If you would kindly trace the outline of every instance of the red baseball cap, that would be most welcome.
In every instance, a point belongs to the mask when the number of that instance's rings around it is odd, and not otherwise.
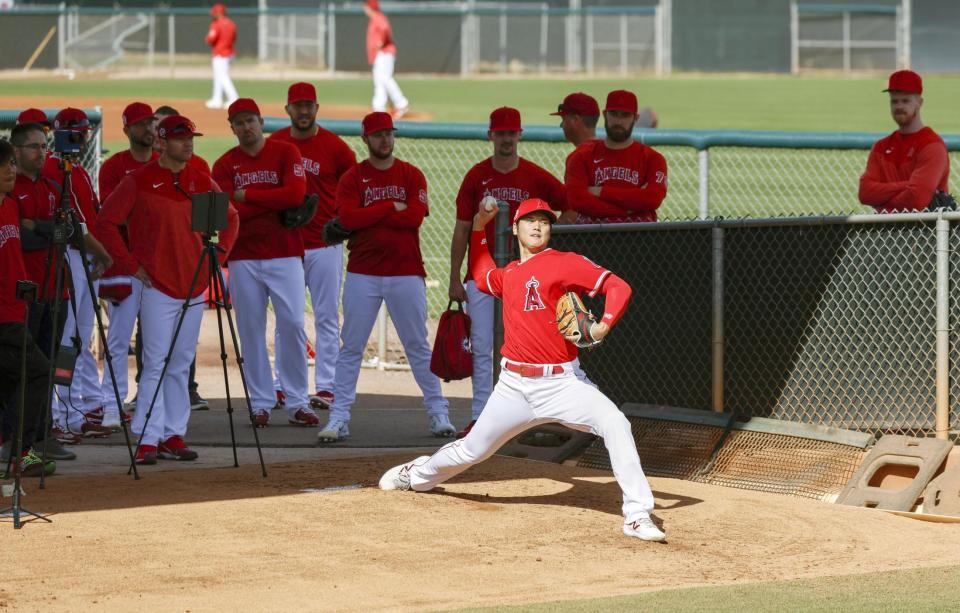
[[[186,117],[178,115],[172,115],[166,117],[160,121],[157,130],[157,134],[159,138],[168,139],[184,139],[196,136],[203,136],[203,134],[196,131],[196,127],[194,123]]]
[[[911,70],[902,70],[892,73],[889,78],[887,89],[883,90],[884,92],[897,91],[909,93],[922,94],[923,89],[922,80],[919,74]]]
[[[557,107],[557,112],[550,114],[554,116],[579,115],[582,116],[600,116],[600,110],[597,102],[593,97],[581,92],[577,92],[568,95],[564,98],[562,103]]]
[[[122,116],[122,121],[124,126],[130,126],[144,120],[154,118],[154,112],[150,106],[141,102],[133,102],[124,109]]]
[[[621,111],[636,114],[638,109],[638,104],[636,96],[631,92],[624,90],[614,90],[608,94],[604,111]]]
[[[250,112],[260,117],[261,112],[258,106],[254,100],[249,98],[237,98],[228,108],[228,120],[232,120],[235,115],[244,112]]]
[[[364,117],[362,121],[362,131],[364,136],[385,130],[395,130],[392,117],[389,113],[383,112],[372,112]]]
[[[22,111],[17,117],[16,124],[36,123],[44,125],[48,125],[50,123],[46,114],[43,110],[35,108],[29,108]]]
[[[380,7],[379,0],[366,0],[365,4],[373,10],[376,11],[380,11]]]
[[[492,112],[490,116],[489,131],[495,132],[499,131],[518,132],[522,132],[520,112],[516,109],[509,107],[500,107]]]
[[[62,129],[66,129],[86,131],[90,129],[90,123],[86,114],[83,110],[71,107],[67,107],[58,112],[53,121],[54,129],[58,130]]]
[[[514,216],[513,223],[517,223],[522,218],[534,212],[543,212],[549,217],[552,223],[555,223],[557,219],[550,207],[544,200],[537,198],[532,198],[521,202]]]
[[[312,84],[304,82],[298,82],[291,85],[288,90],[287,104],[292,104],[303,101],[317,102],[316,88]]]
[[[210,16],[221,15],[225,15],[227,11],[226,6],[222,3],[215,3],[210,10]]]

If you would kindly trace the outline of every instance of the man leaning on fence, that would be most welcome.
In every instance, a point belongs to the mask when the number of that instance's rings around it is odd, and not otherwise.
[[[934,201],[948,191],[949,160],[945,144],[941,137],[930,128],[924,126],[920,116],[923,86],[921,76],[911,70],[902,70],[893,73],[889,78],[888,89],[891,114],[898,127],[892,134],[876,142],[870,152],[865,173],[860,178],[859,197],[861,203],[873,207],[879,213],[902,211],[919,211],[938,208]]]

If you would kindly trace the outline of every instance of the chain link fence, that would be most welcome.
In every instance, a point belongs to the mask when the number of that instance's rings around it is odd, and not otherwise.
[[[101,151],[103,143],[102,132],[102,116],[101,111],[99,107],[93,109],[84,109],[87,115],[91,125],[89,140],[80,157],[80,164],[89,174],[93,181],[95,190],[97,186],[97,182],[101,161]],[[11,130],[16,124],[17,115],[24,109],[8,110],[0,110],[0,138],[9,139]],[[51,121],[60,109],[43,109]],[[52,152],[53,146],[53,132],[48,133],[48,146]]]

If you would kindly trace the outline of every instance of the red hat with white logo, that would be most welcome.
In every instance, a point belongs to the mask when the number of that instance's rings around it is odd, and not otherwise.
[[[203,136],[203,134],[196,131],[196,127],[194,123],[186,117],[178,115],[172,115],[164,118],[159,124],[157,130],[157,137],[164,139],[182,139],[191,138],[195,136]]]
[[[521,202],[514,216],[513,223],[517,223],[522,218],[536,212],[541,212],[547,215],[553,224],[557,220],[556,216],[549,206],[544,200],[537,198],[533,198]]]
[[[87,115],[83,110],[71,107],[67,107],[59,111],[55,117],[53,122],[55,130],[67,129],[72,130],[85,131],[90,130],[90,123]]]
[[[364,136],[385,130],[395,130],[392,117],[389,113],[383,112],[372,112],[364,117],[362,121],[362,131]]]
[[[636,96],[631,92],[624,90],[614,90],[608,94],[604,111],[618,111],[636,114],[638,109],[638,104]]]
[[[122,121],[124,126],[130,126],[144,120],[154,118],[154,112],[150,106],[141,102],[133,102],[124,109],[122,116]]]
[[[923,90],[922,79],[919,74],[911,70],[902,70],[892,73],[889,78],[887,89],[882,91],[886,92],[896,91],[908,93],[921,94]]]
[[[299,102],[306,101],[317,102],[316,88],[312,84],[304,82],[299,82],[291,85],[288,90],[287,104],[293,104]]]
[[[260,116],[261,112],[258,106],[254,100],[249,98],[237,98],[228,108],[228,120],[232,120],[238,113],[248,112]]]
[[[43,125],[47,125],[50,123],[46,114],[43,110],[35,108],[29,108],[22,111],[18,116],[16,122],[17,125],[29,123],[37,123]]]
[[[496,132],[500,131],[507,132],[522,132],[520,112],[516,109],[509,107],[500,107],[492,112],[490,116],[489,131]]]
[[[599,116],[600,112],[597,101],[593,97],[581,92],[577,92],[568,95],[564,98],[562,103],[557,107],[557,112],[550,114],[556,116],[578,115],[591,117],[594,116]]]

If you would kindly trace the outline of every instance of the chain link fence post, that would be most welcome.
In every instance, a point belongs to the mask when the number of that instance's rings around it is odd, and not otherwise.
[[[510,234],[509,203],[502,201],[498,201],[499,210],[495,222],[494,260],[498,267],[503,267],[509,262],[511,255]],[[494,351],[493,370],[494,382],[498,381],[500,372],[501,349],[504,339],[502,303],[500,300],[495,300],[494,323]]]
[[[710,213],[709,200],[709,150],[705,148],[698,151],[698,159],[699,209],[699,215],[700,219],[707,219]]]
[[[713,268],[712,285],[712,407],[715,412],[724,412],[724,261],[724,230],[720,225],[722,218],[717,218],[716,223],[712,231],[712,264]]]
[[[949,340],[950,330],[949,311],[950,237],[950,222],[943,218],[942,211],[936,222],[936,377],[936,411],[935,434],[936,438],[947,439],[949,434],[949,374],[950,370],[949,355]]]

